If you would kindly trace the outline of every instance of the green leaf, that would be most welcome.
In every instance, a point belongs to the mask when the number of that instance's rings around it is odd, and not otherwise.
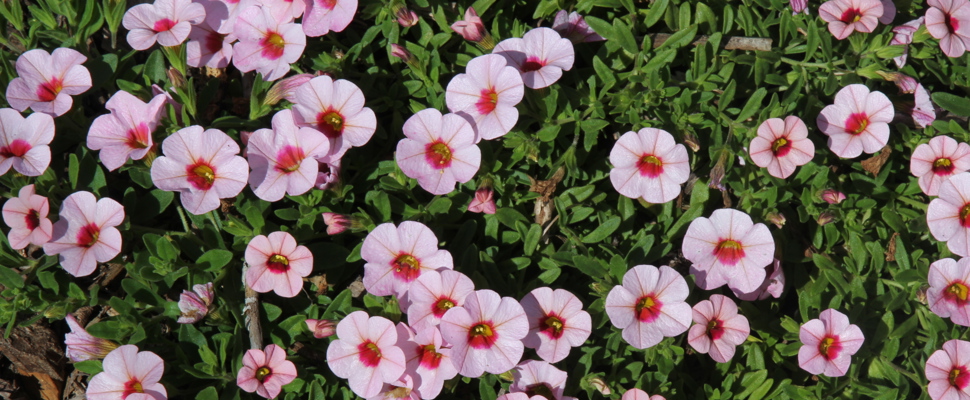
[[[760,87],[751,96],[736,119],[736,122],[741,122],[750,118],[763,109],[762,101],[766,95],[767,91],[764,87]]]
[[[220,249],[214,249],[206,252],[196,260],[196,264],[209,271],[220,269],[229,263],[233,257],[233,253],[229,251]]]
[[[282,309],[279,307],[269,303],[265,302],[261,302],[266,316],[267,320],[271,322],[279,318],[282,313]]]
[[[156,83],[165,81],[167,77],[165,64],[163,55],[160,50],[154,50],[149,56],[144,66],[144,74],[151,82]]]
[[[686,28],[679,31],[673,34],[657,48],[658,50],[668,48],[673,48],[675,49],[683,47],[689,44],[693,41],[697,34],[698,29],[696,25],[691,25]]]
[[[103,371],[102,363],[101,360],[88,360],[79,362],[73,364],[73,367],[78,370],[93,376]]]
[[[524,252],[526,256],[531,256],[535,251],[542,233],[542,229],[540,225],[533,223],[530,227],[524,241]]]
[[[204,389],[197,394],[195,398],[197,400],[218,400],[219,398],[218,393],[215,388],[211,386]]]
[[[596,243],[605,239],[615,231],[619,227],[621,220],[619,216],[613,216],[599,225],[596,229],[582,239],[582,243]]]
[[[613,19],[613,30],[615,34],[615,38],[618,43],[623,49],[632,54],[638,53],[639,49],[636,41],[633,35],[633,29],[624,23],[619,19]]]
[[[964,97],[960,97],[946,92],[935,92],[931,95],[933,102],[946,110],[951,112],[954,114],[965,117],[970,117],[970,100]]]

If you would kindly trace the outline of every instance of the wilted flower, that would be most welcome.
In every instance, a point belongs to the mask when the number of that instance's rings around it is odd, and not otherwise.
[[[922,84],[917,84],[914,94],[915,103],[911,113],[915,126],[919,128],[925,128],[932,124],[936,119],[936,111],[929,93]]]
[[[845,194],[841,192],[834,189],[824,189],[821,194],[822,199],[829,204],[838,204],[845,200],[846,198]]]
[[[496,206],[493,198],[494,194],[494,190],[492,188],[482,187],[477,189],[473,198],[467,209],[470,212],[490,214],[495,214],[496,210]]]
[[[199,321],[207,315],[214,298],[213,283],[210,282],[206,284],[198,284],[193,286],[193,291],[183,290],[178,303],[179,308],[181,315],[176,322],[186,324],[191,324]]]
[[[335,235],[343,232],[348,228],[352,226],[352,216],[347,214],[343,214],[327,212],[322,214],[323,220],[327,228],[326,233],[329,235]]]
[[[396,57],[409,64],[413,63],[413,56],[405,47],[395,43],[391,43],[390,46],[390,51],[392,56]]]
[[[780,298],[784,290],[786,280],[780,259],[774,258],[772,263],[766,267],[766,277],[764,282],[758,288],[751,292],[747,293],[742,293],[736,290],[733,290],[734,295],[739,299],[745,301],[750,301],[763,300],[770,296],[776,298]]]
[[[821,313],[819,319],[810,320],[801,326],[799,334],[800,340],[803,344],[798,353],[799,366],[806,371],[816,375],[820,374],[831,377],[839,377],[845,375],[851,363],[851,356],[859,350],[864,341],[864,336],[858,326],[849,323],[849,319],[845,314],[833,309],[827,309]]]
[[[783,227],[787,221],[785,215],[779,212],[772,211],[766,215],[766,219],[773,224],[779,229]]]
[[[306,319],[305,322],[308,328],[312,333],[315,338],[320,339],[331,336],[336,333],[336,328],[337,322],[332,320],[320,319],[321,320],[311,319]]]
[[[151,400],[167,400],[167,392],[164,386],[159,382],[164,371],[164,361],[155,353],[148,351],[139,352],[136,345],[124,345],[110,352],[103,360],[103,371],[90,379],[85,395],[90,400],[115,400],[133,395],[132,399]]]
[[[892,30],[895,34],[890,43],[892,45],[903,45],[904,47],[903,54],[894,58],[894,61],[899,68],[905,66],[908,56],[909,46],[913,40],[913,36],[915,33],[923,23],[925,17],[921,17],[915,20],[911,21],[895,27]]]
[[[77,321],[73,315],[67,314],[65,318],[72,332],[65,334],[66,355],[70,358],[72,362],[78,362],[105,358],[112,350],[117,349],[119,345],[112,341],[95,337],[89,334]]]
[[[41,49],[35,49],[24,52],[17,60],[16,69],[19,76],[10,81],[6,91],[6,99],[10,106],[18,111],[23,111],[30,107],[33,111],[56,116],[63,115],[71,109],[73,102],[71,95],[80,95],[92,87],[90,72],[82,64],[87,61],[86,57],[75,50],[67,48],[57,48],[51,54]]]
[[[589,385],[591,386],[601,394],[604,396],[609,396],[612,392],[610,388],[606,382],[600,377],[595,377],[589,380]]]
[[[582,16],[575,12],[568,13],[566,10],[561,10],[555,15],[552,28],[559,33],[562,37],[566,38],[575,43],[602,41],[607,40],[591,29]]]
[[[823,226],[835,221],[836,217],[835,213],[831,211],[823,211],[817,218],[817,223],[819,226]]]
[[[251,349],[246,352],[243,358],[243,365],[237,375],[237,384],[240,389],[250,393],[255,392],[260,396],[269,399],[277,397],[281,391],[281,387],[293,381],[297,377],[297,372],[293,362],[286,360],[286,351],[276,344],[270,344],[262,350],[256,349]]]
[[[807,0],[790,0],[789,2],[792,9],[792,16],[796,15],[801,12],[803,12],[807,15],[810,13],[807,9]]]

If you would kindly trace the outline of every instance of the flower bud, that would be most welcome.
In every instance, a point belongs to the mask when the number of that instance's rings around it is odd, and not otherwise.
[[[263,101],[263,105],[276,105],[281,99],[286,99],[292,103],[296,102],[294,95],[295,90],[302,85],[310,81],[314,76],[310,74],[299,74],[281,80],[275,83],[268,91]]]
[[[589,384],[594,388],[600,393],[605,396],[609,396],[612,393],[609,387],[603,379],[599,377],[595,377],[589,380]]]
[[[396,44],[391,43],[390,47],[392,56],[396,57],[409,64],[413,62],[413,55],[403,46]]]
[[[773,224],[779,229],[783,227],[787,221],[785,216],[779,212],[773,212],[775,211],[767,213],[766,219]]]
[[[178,303],[181,315],[176,322],[183,324],[191,324],[197,322],[206,316],[214,298],[213,285],[211,282],[206,284],[198,284],[193,286],[193,292],[183,290]]]
[[[472,212],[490,214],[495,214],[496,210],[496,206],[493,198],[494,194],[492,187],[481,187],[475,191],[475,195],[468,207],[468,211]]]
[[[319,320],[311,319],[306,319],[305,323],[315,338],[320,339],[334,335],[336,328],[336,322],[332,320],[327,320],[323,319]]]
[[[877,71],[878,76],[879,75],[887,81],[894,82],[898,88],[903,93],[914,93],[917,87],[918,83],[915,78],[906,75],[898,72],[889,72]]]
[[[65,343],[67,347],[66,354],[73,362],[78,362],[97,359],[103,359],[106,355],[119,346],[118,344],[112,341],[95,337],[87,333],[85,329],[81,327],[73,315],[67,314],[66,320],[72,332],[65,335]]]
[[[324,223],[327,225],[327,234],[334,235],[341,233],[348,229],[355,230],[360,230],[364,228],[364,223],[359,218],[352,215],[328,212],[323,214]]]
[[[790,0],[790,5],[792,9],[792,14],[797,15],[798,13],[803,12],[807,15],[809,13],[807,9],[807,0]]]
[[[817,219],[817,222],[819,226],[823,226],[827,224],[835,221],[835,216],[833,212],[829,211],[826,211],[821,213]]]
[[[336,188],[339,183],[341,168],[340,163],[340,159],[325,162],[318,160],[319,164],[318,169],[317,179],[314,185],[317,189],[322,190],[332,189]]]
[[[822,193],[822,199],[830,204],[838,204],[845,200],[846,196],[841,192],[837,191],[833,189],[825,189]]]
[[[398,8],[395,14],[397,18],[398,23],[403,27],[410,27],[415,25],[418,23],[419,19],[418,15],[413,11],[409,10],[405,7],[400,7],[402,8]]]

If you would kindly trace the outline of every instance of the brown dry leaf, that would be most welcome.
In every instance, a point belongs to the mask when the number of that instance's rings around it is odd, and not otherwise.
[[[878,175],[882,168],[888,160],[890,155],[892,151],[889,146],[886,146],[877,154],[868,159],[861,161],[861,164],[864,170],[873,174],[874,175]]]
[[[349,289],[351,290],[352,297],[356,298],[363,294],[365,290],[365,288],[362,282],[362,277],[358,276],[356,280],[349,285]]]
[[[890,237],[887,250],[885,253],[885,261],[891,262],[896,260],[895,256],[896,248],[896,239],[899,235],[899,232],[894,232],[892,236]]]
[[[530,191],[540,194],[540,197],[536,199],[534,210],[535,218],[535,222],[545,229],[553,219],[555,208],[552,199],[554,193],[559,183],[563,179],[565,172],[564,168],[560,166],[550,179],[539,181],[530,176]]]
[[[207,66],[205,68],[204,66],[205,74],[206,76],[216,78],[221,78],[225,77],[225,69],[223,68],[211,68]]]
[[[324,275],[312,276],[306,279],[317,288],[315,292],[316,295],[319,296],[326,293],[328,289],[328,285],[327,281],[326,274],[322,274]]]

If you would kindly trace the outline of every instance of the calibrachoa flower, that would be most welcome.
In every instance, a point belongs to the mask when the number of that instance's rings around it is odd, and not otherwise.
[[[784,290],[786,279],[781,264],[781,260],[774,258],[772,263],[766,267],[766,277],[764,282],[757,289],[752,292],[746,293],[742,293],[736,290],[732,290],[734,295],[739,299],[745,301],[750,301],[763,300],[770,296],[776,298],[780,298]]]
[[[360,256],[366,261],[363,283],[369,293],[376,296],[396,294],[399,298],[405,294],[412,282],[424,273],[442,268],[453,269],[453,259],[449,251],[438,249],[438,240],[434,233],[422,223],[413,221],[404,221],[397,227],[392,223],[381,224],[368,234],[363,243]]]
[[[911,113],[915,126],[919,128],[925,128],[931,125],[936,119],[936,111],[929,93],[922,84],[917,84],[917,85],[914,91],[914,99],[915,103]]]
[[[97,263],[109,261],[120,253],[122,238],[117,226],[123,222],[125,215],[124,208],[115,200],[108,198],[97,200],[93,193],[79,190],[63,200],[59,214],[61,219],[53,225],[53,240],[43,245],[46,255],[58,255],[61,266],[71,275],[77,277],[87,276],[95,270]]]
[[[829,204],[839,204],[845,200],[846,198],[845,194],[841,192],[834,189],[826,189],[822,191],[821,196],[824,201]]]
[[[111,113],[96,118],[92,123],[87,136],[87,146],[92,150],[100,150],[99,157],[110,172],[120,167],[130,158],[134,160],[140,160],[151,151],[153,144],[152,134],[161,120],[167,99],[165,95],[155,95],[148,104],[127,92],[119,90],[104,105]]]
[[[128,30],[127,41],[135,50],[146,50],[157,42],[162,46],[176,46],[185,41],[194,25],[202,23],[206,16],[206,11],[202,4],[194,3],[189,0],[155,0],[154,4],[141,4],[131,7],[125,14],[122,21],[123,26]]]
[[[828,0],[819,7],[819,16],[825,21],[829,23],[828,30],[839,40],[845,39],[854,31],[866,33],[873,32],[884,12],[883,4],[878,0]]]
[[[216,28],[216,31],[223,34],[232,34],[235,23],[240,13],[251,6],[260,4],[255,0],[203,0],[202,3],[206,10],[206,18],[205,20],[209,22],[211,27]]]
[[[268,236],[260,235],[253,238],[247,246],[245,253],[245,260],[250,265],[245,274],[246,284],[257,292],[264,293],[272,290],[281,297],[293,297],[299,292],[303,285],[302,278],[310,274],[313,267],[313,254],[304,246],[298,246],[296,240],[290,233],[279,231],[272,233]]]
[[[411,375],[406,374],[394,382],[383,384],[381,389],[378,394],[367,398],[366,400],[387,400],[404,399],[419,400],[423,398],[432,398],[423,395],[420,391],[414,388],[415,380]]]
[[[564,289],[553,289],[546,287],[540,287],[533,290],[522,299],[521,304],[526,313],[529,320],[529,332],[523,342],[526,347],[537,349],[537,354],[544,360],[550,363],[558,362],[567,357],[572,347],[581,346],[588,338],[591,332],[592,324],[590,314],[582,309],[582,302],[572,293]]]
[[[927,301],[931,311],[943,318],[949,318],[955,324],[963,326],[970,326],[970,300],[968,296],[970,292],[970,258],[961,258],[959,262],[947,257],[931,264],[928,275],[928,280],[930,287],[927,291]]]
[[[894,58],[894,61],[899,68],[905,66],[908,56],[909,46],[913,40],[913,36],[923,23],[925,17],[921,17],[915,20],[910,21],[899,26],[893,27],[894,36],[890,43],[892,45],[903,45],[904,47],[903,54]]]
[[[935,351],[926,362],[924,372],[926,377],[929,382],[927,390],[932,400],[963,400],[970,399],[970,342],[956,339],[952,339],[944,343],[941,350]]]
[[[664,396],[656,395],[652,396],[643,391],[639,389],[634,388],[626,391],[621,398],[621,400],[665,400]]]
[[[358,4],[358,0],[306,0],[307,6],[303,20],[303,29],[306,35],[312,37],[316,37],[324,35],[331,31],[340,32],[344,30],[353,19],[357,9]]]
[[[233,48],[232,44],[236,41],[236,36],[232,34],[224,34],[217,32],[208,18],[203,22],[193,26],[188,36],[188,40],[186,47],[187,65],[199,68],[205,66],[212,68],[224,68],[228,66],[233,56]],[[214,1],[209,1],[202,4],[220,4],[220,2]]]
[[[452,361],[450,348],[442,348],[445,344],[437,327],[427,326],[419,328],[416,332],[403,323],[397,324],[398,346],[403,350],[407,364],[407,375],[413,375],[419,383],[417,390],[421,394],[421,398],[432,399],[440,394],[444,381],[454,378],[457,374],[457,370]]]
[[[331,336],[336,332],[336,323],[335,321],[323,319],[319,320],[311,319],[306,319],[305,322],[315,338],[320,339]]]
[[[255,392],[260,396],[270,399],[277,397],[281,391],[281,387],[293,381],[297,377],[297,372],[293,362],[286,360],[286,351],[276,344],[270,344],[262,350],[256,349],[251,349],[246,352],[242,360],[243,364],[237,375],[237,385],[243,390],[250,393]]]
[[[45,172],[51,162],[51,153],[49,145],[53,139],[55,131],[53,119],[50,115],[37,112],[32,114],[25,118],[17,111],[4,107],[0,112],[0,175],[6,174],[11,167],[18,172],[26,176],[40,176]]]
[[[118,348],[118,344],[112,341],[95,337],[91,335],[81,326],[73,315],[67,314],[65,318],[71,331],[65,335],[66,355],[74,363],[88,360],[101,359],[105,358],[112,350]]]
[[[970,145],[960,142],[948,136],[935,136],[927,143],[919,145],[914,151],[911,158],[910,169],[911,173],[918,178],[919,185],[923,192],[931,197],[939,194],[940,187],[943,181],[947,180],[950,176],[970,170]]]
[[[450,309],[457,306],[462,306],[466,297],[474,291],[474,285],[470,278],[459,272],[449,269],[442,269],[433,271],[428,271],[422,274],[412,283],[408,293],[409,306],[407,310],[408,321],[411,326],[417,329],[422,329],[422,325],[428,325],[437,326],[440,322],[440,318]]]
[[[556,368],[547,362],[531,360],[527,360],[517,366],[512,370],[513,382],[510,388],[510,392],[523,392],[531,397],[538,396],[543,399],[554,400],[576,400],[573,397],[563,396],[564,391],[567,378],[567,373]]]
[[[807,7],[807,0],[790,0],[789,2],[792,9],[792,14],[795,15],[799,13],[804,12],[807,16],[809,13]]]
[[[162,148],[164,155],[153,162],[151,169],[152,180],[159,189],[179,192],[182,204],[188,212],[198,215],[211,211],[219,207],[220,199],[236,197],[247,184],[249,164],[239,154],[240,150],[239,145],[223,132],[217,129],[204,130],[201,126],[195,125],[180,130],[163,141]]]
[[[164,386],[159,382],[164,372],[164,362],[158,355],[149,351],[139,351],[136,345],[124,345],[110,352],[103,360],[103,371],[90,379],[85,395],[89,400],[110,400],[127,399],[130,395],[132,400],[167,400],[167,392]]]
[[[336,376],[349,380],[349,385],[355,394],[366,398],[379,394],[384,383],[394,383],[405,373],[406,361],[403,351],[397,345],[397,332],[393,322],[382,317],[369,317],[365,311],[356,311],[344,318],[337,326],[337,335],[339,339],[332,342],[327,350],[327,363]]]
[[[936,240],[946,242],[949,250],[962,257],[970,257],[970,241],[968,237],[970,233],[970,173],[962,172],[951,176],[941,184],[938,198],[931,201],[927,209],[927,221],[930,232]]]
[[[806,371],[816,375],[820,374],[831,377],[839,377],[845,375],[851,363],[851,356],[856,353],[864,342],[864,336],[858,326],[849,323],[849,319],[845,314],[833,309],[827,309],[821,313],[819,319],[810,320],[801,326],[799,334],[800,340],[803,344],[798,353],[799,366]]]
[[[318,170],[317,179],[314,184],[315,189],[326,190],[334,188],[340,184],[341,162],[340,158],[335,159],[331,157],[325,157],[326,162],[322,162],[318,158]]]
[[[306,7],[306,2],[299,0],[256,0],[260,5],[271,9],[274,14],[278,14],[286,18],[290,23],[304,14]]]
[[[530,30],[521,38],[510,38],[502,41],[494,48],[493,53],[505,57],[509,65],[517,69],[522,75],[522,79],[526,87],[537,89],[549,86],[559,80],[563,70],[570,70],[574,61],[574,51],[572,43],[568,39],[562,38],[555,30],[545,27],[541,27]]]
[[[455,75],[448,84],[446,92],[446,102],[450,111],[466,117],[475,129],[476,140],[491,140],[505,135],[513,128],[518,119],[519,112],[516,106],[523,98],[524,90],[521,76],[516,69],[506,64],[506,59],[496,54],[488,54],[474,58],[467,63],[466,73]]]
[[[249,160],[252,171],[248,178],[255,194],[262,200],[274,202],[283,198],[284,194],[299,195],[309,191],[316,181],[319,168],[316,158],[325,156],[330,152],[329,143],[324,135],[312,128],[297,128],[291,110],[282,110],[275,114],[272,121],[272,129],[261,129],[251,134],[247,148]]]
[[[322,213],[322,217],[324,222],[327,227],[326,232],[329,235],[335,235],[344,232],[346,229],[351,227],[351,220],[352,216],[344,214],[332,213],[328,212],[326,213]]]
[[[750,330],[747,318],[738,314],[738,308],[734,301],[724,295],[714,294],[707,300],[702,301],[693,307],[693,323],[688,334],[688,342],[698,353],[709,354],[716,362],[723,363],[727,362],[735,355],[735,347],[743,343],[748,337]]]
[[[863,84],[853,84],[843,88],[836,94],[834,104],[826,106],[821,112],[817,119],[817,125],[822,132],[829,136],[828,145],[832,152],[843,158],[855,158],[863,152],[870,154],[878,151],[887,144],[889,137],[889,124],[894,116],[894,109],[889,99],[882,92],[872,92]]]
[[[469,181],[479,169],[481,158],[481,151],[475,144],[475,134],[470,124],[459,115],[453,114],[442,115],[437,109],[429,108],[420,111],[412,116],[404,123],[403,132],[407,137],[399,141],[395,155],[397,163],[406,176],[417,179],[420,186],[432,194],[441,195],[452,192],[456,184]]]
[[[726,284],[731,288],[743,293],[753,292],[764,282],[766,274],[764,267],[772,262],[775,246],[774,241],[767,227],[763,223],[754,224],[749,215],[741,211],[730,209],[720,209],[713,212],[710,218],[700,217],[691,222],[684,239],[682,249],[685,257],[692,262],[691,271],[697,278],[697,286],[705,290],[711,290]]]
[[[789,177],[794,171],[796,167],[806,164],[814,158],[815,148],[813,142],[808,139],[808,130],[804,122],[796,116],[788,116],[783,120],[779,118],[772,118],[765,121],[758,128],[757,135],[751,142],[749,146],[750,155],[754,163],[760,167],[767,168],[770,175],[782,179]]]
[[[206,316],[213,301],[214,294],[213,289],[213,282],[205,284],[197,284],[192,287],[193,291],[183,290],[178,303],[179,309],[181,314],[177,321],[178,323],[187,324],[191,324],[197,322]]]
[[[622,337],[631,345],[639,349],[649,348],[659,343],[663,338],[680,335],[687,330],[691,322],[691,308],[685,301],[688,295],[688,288],[685,278],[668,266],[637,265],[625,273],[622,285],[614,286],[607,296],[606,303],[606,311],[613,325],[623,330]]]
[[[283,77],[290,71],[290,64],[297,62],[305,49],[306,39],[300,24],[293,23],[287,18],[281,14],[274,15],[269,8],[258,6],[250,6],[240,13],[234,25],[233,34],[240,40],[233,47],[233,63],[242,73],[255,70],[260,73],[265,81],[273,81]]]
[[[365,98],[362,91],[353,83],[342,79],[334,80],[328,76],[323,75],[312,79],[294,91],[294,118],[299,126],[312,128],[324,134],[329,141],[329,160],[339,159],[349,148],[362,146],[370,140],[376,129],[376,117],[374,112],[365,105]]]
[[[970,41],[970,3],[964,0],[927,0],[928,8],[925,15],[925,25],[931,36],[938,39],[941,50],[949,57],[960,57],[966,52]]]
[[[6,90],[6,99],[12,108],[22,112],[30,107],[33,111],[56,116],[63,115],[71,109],[73,102],[71,95],[80,95],[92,87],[90,72],[82,64],[88,59],[76,50],[65,48],[57,48],[50,54],[41,49],[35,49],[25,52],[17,59],[16,67],[19,77],[12,80]]]
[[[477,189],[467,209],[470,212],[490,214],[495,214],[496,210],[496,206],[493,198],[494,196],[494,192],[492,188],[482,187]]]
[[[575,12],[568,13],[566,10],[559,10],[554,18],[552,29],[559,33],[564,38],[566,38],[575,43],[602,41],[607,40],[590,28],[582,16]]]
[[[500,297],[496,292],[489,290],[478,290],[468,295],[463,306],[449,309],[442,317],[440,328],[444,340],[451,344],[453,361],[460,374],[467,377],[478,377],[485,373],[499,374],[512,369],[520,360],[524,350],[522,340],[528,333],[528,321],[522,306],[510,297]]]
[[[614,167],[610,172],[610,179],[618,193],[631,198],[641,198],[650,203],[666,203],[676,198],[680,192],[680,185],[688,180],[690,172],[689,161],[686,149],[683,144],[677,144],[671,134],[663,130],[652,128],[643,128],[636,132],[627,132],[621,136],[612,149],[609,158]]]
[[[49,203],[47,197],[35,195],[35,188],[33,184],[24,186],[20,189],[17,197],[11,198],[5,202],[2,208],[2,217],[5,224],[11,228],[7,236],[11,248],[17,250],[24,249],[29,244],[40,246],[50,241],[52,234],[52,223],[48,217],[49,209]]]
[[[481,42],[488,34],[481,19],[474,8],[470,7],[465,10],[464,19],[456,22],[451,25],[452,29],[466,40],[474,42]]]

